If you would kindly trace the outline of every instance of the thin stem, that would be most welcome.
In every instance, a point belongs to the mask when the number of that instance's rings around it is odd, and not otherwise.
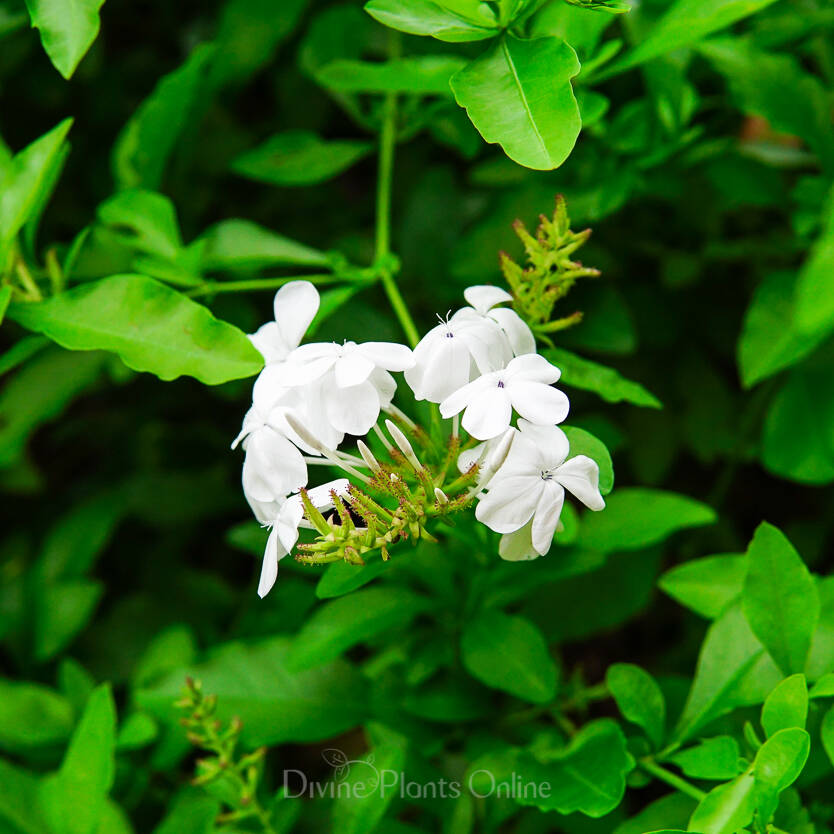
[[[325,274],[299,275],[276,278],[253,279],[236,281],[209,281],[191,290],[187,294],[192,297],[232,292],[257,291],[275,289],[293,281],[301,280],[316,284],[338,283],[344,281],[344,276],[329,273]]]
[[[394,157],[397,135],[397,93],[387,93],[383,105],[383,121],[380,139],[376,203],[376,228],[375,261],[380,270],[380,280],[394,312],[411,346],[415,347],[419,341],[419,334],[397,284],[390,266],[387,262],[390,252],[391,202]],[[392,58],[399,54],[399,35],[392,32],[390,53]]]
[[[668,785],[700,802],[706,796],[705,792],[663,767],[659,765],[650,758],[643,758],[638,760],[638,766],[642,768],[645,772],[664,782]]]

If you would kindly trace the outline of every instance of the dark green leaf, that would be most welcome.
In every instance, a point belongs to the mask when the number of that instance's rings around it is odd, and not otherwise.
[[[570,444],[570,456],[585,455],[596,461],[599,467],[599,486],[602,496],[610,493],[614,484],[614,472],[610,454],[605,444],[589,432],[576,427],[565,426],[564,430]]]
[[[318,583],[316,589],[316,596],[320,599],[326,599],[340,596],[358,589],[372,581],[384,573],[391,567],[392,562],[378,559],[363,566],[351,565],[345,562],[336,562],[328,566]]]
[[[39,30],[43,46],[53,64],[65,79],[69,79],[96,38],[100,27],[99,12],[105,0],[25,0],[31,19],[32,27]]]
[[[73,711],[69,702],[56,692],[34,683],[17,683],[0,678],[0,748],[15,753],[35,748],[63,743],[68,738],[73,726]]]
[[[795,321],[802,338],[812,341],[816,344],[824,336],[828,335],[834,327],[834,304],[831,299],[834,292],[834,214],[834,198],[830,198],[824,230],[801,269],[796,288],[796,306]]]
[[[352,60],[338,60],[327,64],[316,72],[316,80],[324,86],[340,92],[355,93],[377,93],[396,92],[423,95],[437,94],[450,95],[449,79],[465,65],[465,60],[449,56],[422,55],[417,57],[398,59],[380,63],[375,63]]]
[[[649,739],[657,749],[661,746],[665,732],[666,705],[663,694],[653,677],[637,665],[619,663],[609,667],[606,676],[606,683],[623,717],[644,729]]]

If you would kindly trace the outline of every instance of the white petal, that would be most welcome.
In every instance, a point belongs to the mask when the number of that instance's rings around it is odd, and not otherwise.
[[[335,365],[335,382],[341,389],[365,382],[375,367],[373,361],[361,354],[357,349],[339,358]]]
[[[286,378],[285,362],[274,362],[266,365],[257,378],[253,387],[253,403],[260,413],[266,415],[279,401],[285,397],[290,389],[285,382]]]
[[[499,556],[508,561],[525,561],[534,559],[540,556],[533,547],[532,540],[532,520],[515,532],[503,535],[499,544]]]
[[[529,521],[535,511],[539,496],[543,492],[545,483],[539,475],[524,475],[505,478],[497,477],[490,482],[489,491],[479,499],[475,514],[477,519],[494,531],[500,533],[507,533],[515,531]]]
[[[568,438],[564,431],[555,425],[538,425],[522,418],[517,422],[522,437],[530,440],[539,450],[541,469],[553,469],[562,464],[568,456],[570,448]]]
[[[275,319],[280,329],[283,340],[291,349],[299,345],[304,334],[318,311],[320,301],[318,291],[309,281],[293,281],[281,287],[275,295],[274,304]]]
[[[260,327],[257,331],[248,337],[254,346],[262,355],[266,363],[281,361],[286,357],[292,348],[286,342],[281,333],[279,326],[274,322],[268,322]]]
[[[294,351],[285,362],[280,365],[280,376],[278,377],[284,386],[291,387],[308,384],[324,376],[336,363],[338,356],[324,356],[306,360],[297,357],[297,351]]]
[[[338,430],[345,433],[360,436],[365,435],[378,419],[380,410],[380,397],[373,384],[369,380],[358,385],[345,388],[334,387],[324,392],[324,398],[326,413],[331,424]]]
[[[443,336],[437,342],[430,354],[423,374],[420,394],[414,393],[420,399],[425,399],[438,404],[451,394],[466,385],[470,379],[471,356],[466,342],[457,336]],[[406,380],[408,381],[410,371],[406,371]]]
[[[276,520],[274,529],[277,533],[278,540],[287,553],[291,551],[298,539],[298,528],[303,516],[303,504],[299,495],[289,497],[280,510]]]
[[[506,390],[495,385],[478,394],[467,407],[462,418],[462,425],[469,434],[480,440],[488,440],[502,434],[509,428],[512,417],[512,409],[511,402]]]
[[[564,489],[554,480],[544,481],[545,488],[540,495],[533,520],[532,531],[532,540],[534,549],[542,555],[546,554],[550,549],[564,502]]]
[[[329,509],[333,506],[332,502],[331,491],[342,497],[347,494],[350,484],[348,478],[340,478],[318,486],[308,490],[308,495],[313,505],[322,510]]]
[[[271,501],[280,499],[307,483],[307,468],[300,451],[287,439],[269,428],[263,428],[251,434],[247,441],[242,477],[245,494],[259,501]]]
[[[596,511],[602,510],[605,506],[604,500],[599,490],[599,467],[595,461],[584,455],[578,455],[567,461],[555,470],[552,476],[585,505],[589,508]]]
[[[540,355],[532,353],[515,357],[507,366],[506,373],[508,379],[520,380],[543,383],[549,385],[555,383],[561,375],[561,371]]]
[[[501,303],[512,301],[512,295],[506,291],[498,287],[490,285],[478,285],[467,288],[463,294],[466,301],[472,307],[479,313],[483,315],[494,306]]]
[[[274,585],[277,578],[278,562],[286,555],[287,551],[283,549],[278,538],[277,531],[274,527],[267,541],[257,594],[260,598],[264,598]]]
[[[405,371],[415,365],[415,358],[412,350],[401,344],[386,342],[369,342],[358,345],[358,351],[378,367],[391,371]]]
[[[507,386],[506,390],[513,406],[520,416],[537,425],[552,425],[562,422],[568,415],[570,404],[567,396],[560,390],[538,382],[512,381]]]
[[[396,392],[397,388],[396,382],[389,372],[380,368],[376,368],[370,376],[369,380],[377,390],[379,396],[381,408],[385,409],[390,405]]]
[[[284,499],[268,501],[259,501],[248,495],[244,495],[255,517],[260,524],[265,526],[273,523],[282,505]]]
[[[457,414],[488,390],[496,385],[497,378],[490,375],[484,375],[471,382],[467,383],[449,395],[440,403],[439,408],[441,414],[444,419],[448,419]]]
[[[467,473],[475,463],[479,462],[484,454],[484,457],[488,451],[489,443],[480,443],[474,447],[461,452],[458,458],[457,463],[458,470],[463,474]]]
[[[535,338],[527,325],[514,310],[507,308],[498,308],[489,312],[489,316],[495,321],[506,335],[515,356],[520,356],[528,354],[534,354],[536,350]]]

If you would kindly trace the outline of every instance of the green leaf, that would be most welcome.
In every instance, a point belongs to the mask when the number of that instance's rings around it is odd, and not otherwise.
[[[39,661],[45,661],[55,656],[70,643],[88,623],[93,616],[104,591],[104,584],[98,581],[78,579],[63,581],[38,588],[35,604],[36,617],[34,625],[33,644],[34,658]]]
[[[831,706],[825,714],[821,726],[821,738],[823,747],[830,762],[834,765],[834,706]]]
[[[648,832],[655,834],[683,834],[688,821],[697,804],[695,800],[682,793],[674,791],[652,802],[629,820],[617,826],[612,834],[644,834]],[[676,825],[681,827],[673,829],[662,826]]]
[[[811,699],[827,697],[834,697],[834,672],[823,675],[811,688],[807,696]]]
[[[420,95],[429,95],[433,94],[450,95],[449,79],[466,64],[464,59],[451,56],[435,55],[418,56],[374,63],[355,60],[337,60],[329,63],[317,71],[315,77],[318,82],[329,89],[349,93],[379,93],[396,92]]]
[[[804,335],[795,325],[795,304],[794,297],[798,279],[793,273],[779,272],[767,275],[756,290],[746,312],[738,347],[738,361],[743,386],[749,387],[796,363],[810,353],[826,335],[825,331]],[[829,266],[834,272],[834,260]]]
[[[113,783],[115,767],[116,712],[110,685],[101,685],[91,694],[80,722],[73,735],[59,771],[42,783],[40,794],[41,807],[55,834],[95,834],[102,819],[107,796]]]
[[[610,719],[601,719],[583,727],[566,748],[544,755],[521,754],[517,760],[518,775],[523,783],[548,784],[551,789],[548,796],[530,796],[522,792],[514,798],[522,805],[532,805],[543,811],[557,810],[562,815],[577,811],[595,818],[603,816],[619,806],[625,791],[625,777],[634,767],[634,761],[626,749],[626,739],[618,725]]]
[[[338,597],[358,589],[372,581],[387,571],[392,565],[391,561],[384,561],[380,558],[374,561],[370,561],[363,566],[352,565],[343,561],[333,563],[327,567],[316,587],[316,596],[320,599],[325,599]]]
[[[255,180],[281,186],[297,186],[317,184],[330,179],[345,171],[373,150],[373,144],[354,140],[324,141],[315,134],[307,131],[293,130],[275,135],[256,148],[236,158],[232,164],[232,171]]]
[[[500,144],[507,155],[516,162],[529,168],[547,170],[560,166],[572,151],[581,127],[580,114],[570,81],[581,69],[573,48],[559,38],[549,37],[524,41],[508,34],[499,39],[484,53],[450,79],[457,103],[466,109],[470,119],[487,142]]]
[[[662,408],[660,401],[640,384],[627,379],[621,375],[618,371],[582,357],[561,348],[550,348],[543,351],[543,355],[551,362],[561,369],[562,373],[560,381],[565,385],[594,392],[604,400],[611,403],[628,402],[635,405],[656,408]]]
[[[182,246],[182,241],[175,209],[170,199],[158,193],[140,189],[129,189],[116,194],[100,205],[97,212],[99,221],[106,226],[127,246],[143,253],[167,259],[174,259]]]
[[[787,674],[803,671],[820,613],[820,599],[815,583],[803,561],[786,537],[777,528],[763,522],[758,528],[748,549],[748,571],[743,589],[742,602],[744,613],[753,631],[782,670]]]
[[[589,432],[577,427],[564,426],[563,429],[569,440],[571,457],[582,454],[587,456],[594,460],[599,466],[599,487],[602,495],[608,495],[614,487],[614,475],[613,464],[608,450],[604,443]]]
[[[744,828],[752,821],[755,810],[754,777],[751,771],[742,774],[732,781],[714,788],[699,804],[690,820],[688,831],[704,834],[732,834]]]
[[[117,353],[128,367],[138,371],[149,371],[166,381],[182,375],[190,375],[207,384],[213,385],[258,374],[263,360],[243,333],[231,325],[215,318],[209,310],[163,284],[141,275],[118,275],[80,286],[39,303],[17,304],[10,307],[10,316],[27,328],[44,334],[63,346],[75,350],[105,349]]]
[[[207,69],[214,52],[213,47],[206,45],[197,47],[180,67],[162,78],[123,128],[113,148],[111,166],[118,189],[143,188],[155,190],[160,187],[166,166],[180,136],[190,120],[191,112],[205,86]]]
[[[350,729],[363,721],[368,710],[364,681],[347,662],[340,660],[306,671],[291,671],[288,661],[291,641],[278,637],[247,646],[239,643],[226,644],[217,649],[209,660],[194,667],[176,669],[152,686],[139,690],[136,695],[136,705],[177,730],[180,715],[172,704],[181,694],[184,678],[189,674],[203,683],[204,691],[218,695],[218,717],[226,722],[236,715],[243,721],[242,742],[247,746],[274,745],[287,742],[313,742],[333,737]]]
[[[325,604],[317,609],[305,624],[295,639],[288,659],[291,669],[302,669],[316,666],[334,659],[348,649],[383,632],[389,632],[406,625],[428,607],[428,599],[405,589],[394,587],[382,587],[365,589]]]
[[[12,296],[12,289],[10,285],[0,286],[0,324],[2,324],[4,317]]]
[[[691,46],[709,35],[728,27],[734,23],[770,5],[775,0],[677,0],[653,27],[646,38],[620,60],[606,70],[602,75],[606,77],[619,73],[664,54]]]
[[[747,555],[731,554],[721,554],[693,560],[677,566],[667,571],[658,581],[658,585],[663,591],[683,605],[710,620],[717,618],[729,605],[741,596],[744,581],[747,571]]]
[[[659,490],[639,488],[621,488],[611,493],[604,512],[585,515],[575,545],[579,547],[604,552],[612,552],[639,549],[662,541],[676,531],[713,523],[716,517],[714,511],[704,504],[684,496]]]
[[[790,728],[779,731],[766,741],[757,753],[754,763],[756,804],[762,821],[766,823],[770,820],[777,808],[779,794],[796,781],[804,767],[810,753],[810,736],[804,729]]]
[[[0,168],[0,272],[4,272],[9,256],[10,248],[18,233],[42,204],[44,192],[50,190],[54,184],[53,175],[56,163],[65,151],[65,139],[72,125],[72,120],[67,119],[29,145],[14,157],[8,165]]]
[[[801,268],[796,288],[796,325],[805,338],[812,340],[815,345],[834,328],[834,303],[831,298],[834,293],[834,206],[834,197],[830,197],[828,203],[828,212],[824,231],[816,242],[808,258]]]
[[[42,44],[52,63],[65,79],[69,79],[98,35],[100,24],[99,12],[105,0],[26,0],[32,27],[39,30]]]
[[[230,219],[221,222],[210,228],[199,240],[204,241],[201,264],[205,270],[257,270],[267,267],[292,266],[329,267],[330,261],[325,253],[297,242],[264,228],[253,222],[241,219]]]
[[[47,825],[40,812],[38,800],[39,781],[36,776],[5,761],[0,758],[0,830],[8,834],[56,834]]]
[[[665,730],[666,706],[663,694],[653,677],[640,667],[632,664],[619,663],[609,667],[606,674],[606,683],[623,717],[643,728],[656,749],[662,745]]]
[[[720,780],[733,779],[739,774],[739,763],[740,753],[738,744],[735,739],[729,736],[718,736],[713,738],[706,739],[695,746],[676,753],[670,757],[671,761],[681,768],[685,775],[694,779]]]
[[[158,726],[155,720],[145,713],[139,712],[134,712],[127,717],[119,730],[117,738],[117,751],[131,751],[141,749],[152,743],[158,737]]]
[[[808,714],[809,698],[805,675],[797,674],[784,679],[770,694],[763,705],[761,716],[761,724],[767,736],[771,737],[780,730],[797,727],[804,730]]]
[[[178,795],[162,822],[154,829],[153,834],[212,834],[216,831],[214,823],[221,810],[221,805],[220,801],[210,796],[206,796],[201,789],[196,788],[184,791]]]
[[[547,643],[538,629],[526,619],[507,615],[493,609],[488,609],[466,624],[461,637],[461,655],[464,666],[476,678],[488,686],[505,691],[534,703],[547,703],[555,697],[557,680],[557,668],[548,651]]]
[[[363,7],[372,17],[387,26],[413,35],[430,36],[446,42],[463,42],[481,40],[496,36],[499,32],[497,21],[484,17],[480,20],[468,17],[431,0],[371,0]]]
[[[716,718],[740,706],[762,702],[781,679],[781,675],[763,647],[753,633],[739,605],[732,605],[709,628],[700,652],[694,680],[685,706],[672,739],[680,743],[694,736],[700,729]]]
[[[31,749],[63,743],[69,736],[73,726],[73,709],[66,699],[54,691],[33,683],[17,683],[0,678],[0,748],[15,753],[24,752]]]

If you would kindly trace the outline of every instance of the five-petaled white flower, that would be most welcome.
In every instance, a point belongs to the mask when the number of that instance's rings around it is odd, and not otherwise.
[[[479,315],[495,322],[504,335],[514,357],[536,352],[535,337],[528,326],[513,309],[496,305],[513,301],[513,296],[501,288],[490,285],[480,285],[467,288],[464,292],[464,298]]]
[[[569,442],[564,432],[556,426],[536,426],[523,419],[519,421],[519,432],[504,463],[490,481],[486,494],[482,495],[476,508],[476,518],[494,531],[506,535],[499,553],[509,559],[533,558],[548,553],[556,530],[567,490],[591,510],[602,510],[605,505],[599,490],[599,469],[597,463],[585,455],[578,455],[568,460]]]
[[[563,392],[550,386],[560,378],[560,370],[538,354],[527,354],[511,360],[505,368],[485,374],[448,396],[440,405],[441,415],[447,419],[464,410],[462,425],[470,435],[481,440],[488,440],[501,434],[510,426],[513,409],[523,418],[536,425],[551,425],[562,422],[568,414],[569,400]]]
[[[271,521],[272,528],[267,541],[258,589],[258,595],[262,598],[271,590],[277,578],[278,562],[290,552],[298,540],[298,530],[300,526],[311,527],[309,523],[303,520],[304,510],[301,495],[297,494],[287,498]],[[346,494],[349,486],[348,479],[338,479],[309,490],[307,494],[312,504],[319,510],[327,510],[333,507],[331,491],[341,496]]]
[[[318,311],[320,301],[319,294],[314,285],[307,281],[293,281],[283,286],[277,291],[273,302],[275,321],[263,325],[253,334],[249,336],[250,340],[263,356],[267,364],[284,360],[299,345],[304,334]]]

